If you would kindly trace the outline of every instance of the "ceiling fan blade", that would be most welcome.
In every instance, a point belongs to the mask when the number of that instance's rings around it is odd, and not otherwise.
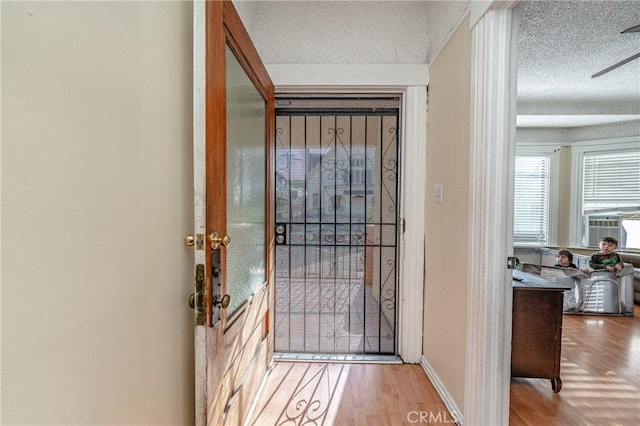
[[[621,32],[621,34],[623,33],[640,32],[640,25],[638,25],[628,28]]]
[[[595,78],[607,73],[629,62],[638,58],[640,58],[640,53],[631,56],[619,62],[600,71],[592,75],[591,78]]]

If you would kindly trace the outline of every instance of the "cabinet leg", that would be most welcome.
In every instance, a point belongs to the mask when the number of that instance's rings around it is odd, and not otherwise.
[[[555,377],[551,378],[551,382],[552,390],[556,393],[560,392],[560,391],[562,387],[562,382],[559,376],[557,377]]]

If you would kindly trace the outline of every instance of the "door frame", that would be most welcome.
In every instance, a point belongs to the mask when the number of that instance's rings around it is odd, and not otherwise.
[[[405,363],[420,363],[422,352],[422,330],[424,250],[424,218],[423,209],[425,197],[424,189],[426,174],[423,166],[426,159],[426,88],[428,80],[427,65],[299,65],[265,64],[275,87],[276,94],[295,93],[359,93],[402,94],[400,149],[401,153],[400,212],[399,221],[404,220],[406,228],[411,232],[402,233],[398,248],[399,269],[398,274],[398,354]]]
[[[205,207],[206,185],[206,178],[204,165],[205,151],[205,106],[206,72],[205,62],[206,32],[205,1],[193,1],[193,8],[193,143],[194,157],[193,161],[194,177],[194,200],[203,202],[194,204],[194,235],[205,235],[206,229],[206,211]],[[205,426],[207,421],[206,403],[206,325],[194,326],[194,378],[195,382],[194,397],[195,416],[194,425],[199,426]],[[204,265],[208,250],[197,250],[197,245],[194,254],[194,263]]]
[[[520,1],[503,1],[472,2],[470,9],[470,29],[472,40],[470,161],[469,256],[467,314],[467,351],[465,365],[465,393],[463,421],[467,424],[509,424],[512,309],[511,271],[507,267],[507,256],[513,256],[513,190],[515,155],[517,85],[516,81],[517,25],[513,9]]]

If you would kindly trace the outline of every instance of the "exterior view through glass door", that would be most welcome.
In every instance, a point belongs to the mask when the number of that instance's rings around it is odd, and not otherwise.
[[[400,100],[398,96],[385,98],[361,97],[357,98],[310,98],[279,97],[276,102],[275,227],[276,248],[275,325],[275,352],[330,354],[365,354],[396,355],[397,302],[398,180]]]

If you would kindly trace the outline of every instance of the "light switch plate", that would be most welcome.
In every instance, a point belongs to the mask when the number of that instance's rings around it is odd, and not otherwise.
[[[443,184],[439,183],[434,185],[433,201],[437,203],[439,203],[443,202]]]

